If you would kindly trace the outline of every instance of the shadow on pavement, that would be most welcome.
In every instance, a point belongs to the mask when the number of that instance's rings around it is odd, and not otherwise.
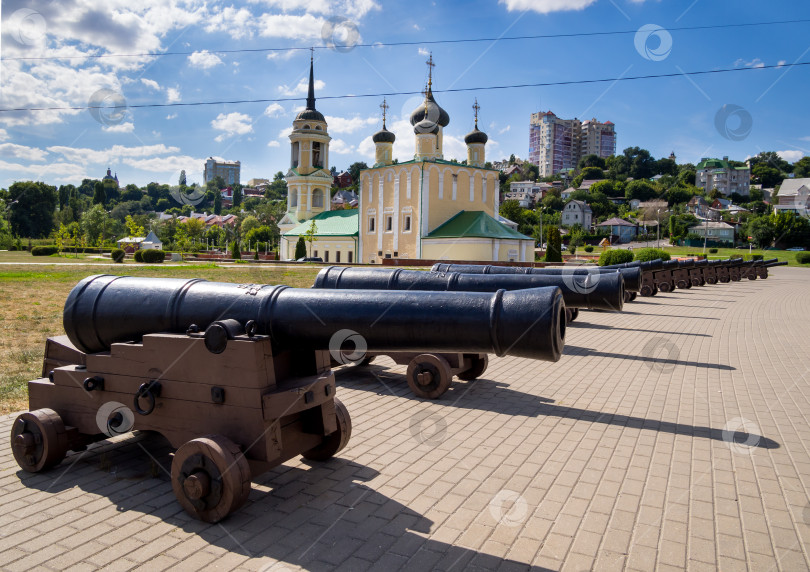
[[[711,334],[707,334],[683,332],[663,331],[632,328],[623,328],[609,325],[597,324],[582,321],[578,319],[577,320],[568,324],[567,328],[573,328],[616,330],[651,333],[657,334],[682,335],[704,337],[713,337]]]
[[[736,371],[737,368],[731,366],[706,362],[686,361],[669,358],[663,358],[608,352],[604,352],[583,347],[566,344],[562,354],[567,355],[608,357],[613,358],[635,360],[640,360],[652,364],[680,365],[721,370],[726,371]]]

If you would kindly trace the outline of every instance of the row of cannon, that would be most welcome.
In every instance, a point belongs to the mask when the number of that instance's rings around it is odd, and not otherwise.
[[[381,354],[407,366],[406,377],[410,389],[419,397],[436,399],[448,390],[454,377],[471,381],[484,374],[490,354],[558,362],[564,349],[567,325],[582,310],[619,311],[637,295],[743,279],[765,278],[776,261],[729,262],[655,261],[609,267],[543,268],[438,264],[429,271],[327,267],[318,273],[312,288],[102,275],[87,277],[74,287],[64,304],[63,323],[66,335],[47,339],[41,378],[28,382],[30,411],[20,415],[11,427],[13,457],[24,471],[36,473],[58,465],[69,451],[83,451],[94,442],[133,431],[158,431],[176,448],[171,467],[172,490],[185,511],[204,521],[217,522],[240,507],[248,497],[251,479],[296,456],[322,462],[344,449],[351,435],[351,417],[337,396],[333,366],[367,364]]]

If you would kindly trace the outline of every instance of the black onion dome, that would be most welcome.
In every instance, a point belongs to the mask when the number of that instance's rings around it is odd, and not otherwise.
[[[439,124],[434,122],[427,119],[423,119],[414,126],[414,132],[417,134],[438,134],[439,130]]]
[[[372,137],[373,143],[394,143],[395,139],[395,134],[389,131],[383,126],[381,130],[375,133]]]
[[[305,109],[296,116],[296,120],[303,120],[318,121],[325,122],[325,117],[320,112],[315,109]]]
[[[481,131],[476,127],[472,131],[465,136],[464,140],[466,144],[471,144],[478,143],[485,144],[488,140],[487,134]]]
[[[417,109],[413,111],[410,117],[410,123],[414,126],[425,118],[425,107],[428,109],[427,115],[428,119],[434,121],[442,127],[446,127],[449,123],[450,119],[448,113],[436,103],[431,91],[429,91],[426,97],[427,103],[427,107],[423,102]]]

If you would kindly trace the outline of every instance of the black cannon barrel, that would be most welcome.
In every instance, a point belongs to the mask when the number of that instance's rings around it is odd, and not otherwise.
[[[771,259],[765,260],[761,260],[762,264],[765,265],[771,264],[775,262],[778,262],[778,258],[773,258]]]
[[[662,269],[665,261],[659,258],[651,261],[633,261],[626,263],[602,266],[599,268],[608,269],[614,269],[627,268],[640,267],[642,271],[656,271]]]
[[[242,323],[254,320],[257,327],[256,333],[270,335],[275,348],[333,349],[335,335],[344,329],[361,335],[372,351],[433,351],[491,353],[557,361],[563,351],[565,328],[565,304],[558,288],[541,288],[509,292],[479,293],[360,291],[332,291],[249,284],[242,285],[182,279],[127,277],[96,275],[83,279],[71,291],[65,305],[63,320],[66,334],[78,348],[89,353],[107,350],[112,343],[137,340],[147,333],[170,332],[184,333],[192,323],[203,329],[217,320],[234,319]],[[537,308],[549,308],[541,320]]]
[[[596,266],[571,266],[538,268],[513,266],[454,264],[436,263],[432,268],[432,272],[455,272],[467,274],[492,274],[505,275],[509,274],[561,276],[595,274],[620,273],[624,280],[624,287],[626,291],[639,292],[641,284],[641,268],[633,267],[614,269],[607,269]]]
[[[778,261],[778,259],[773,259],[773,261],[768,261],[763,263],[763,266],[770,268],[771,267],[787,265],[790,264],[786,261]]]
[[[695,260],[695,267],[700,267],[707,266],[709,261],[706,259]]]
[[[530,288],[553,287],[561,288],[566,307],[618,311],[622,309],[624,297],[623,279],[620,273],[567,275],[566,276],[505,274],[496,275],[428,272],[398,269],[367,269],[343,267],[329,267],[320,271],[312,288],[368,289],[448,291],[465,292],[494,292],[501,289],[512,291]],[[534,309],[535,314],[545,309],[541,306]]]

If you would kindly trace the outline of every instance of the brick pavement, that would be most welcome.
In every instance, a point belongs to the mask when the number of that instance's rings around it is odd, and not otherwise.
[[[556,364],[497,357],[479,382],[457,382],[441,400],[430,402],[412,397],[402,376],[404,368],[383,357],[367,368],[339,372],[339,395],[351,412],[354,428],[351,442],[338,458],[322,464],[293,461],[257,479],[246,506],[219,525],[206,525],[189,518],[175,502],[165,472],[169,449],[154,437],[124,438],[67,458],[58,468],[41,475],[19,473],[5,436],[0,441],[0,561],[2,569],[220,570],[524,570],[529,568],[561,570],[804,570],[810,563],[810,425],[810,352],[810,276],[805,269],[777,268],[771,279],[679,291],[636,301],[621,315],[585,311],[568,331],[565,356]],[[3,436],[9,431],[13,415],[0,419]]]

